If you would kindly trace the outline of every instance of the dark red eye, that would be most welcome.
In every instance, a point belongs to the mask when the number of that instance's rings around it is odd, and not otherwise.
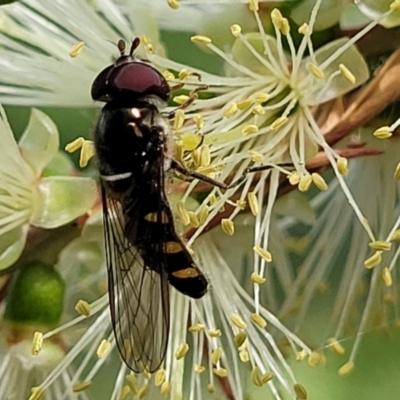
[[[162,74],[151,66],[142,62],[134,61],[108,67],[101,72],[93,83],[91,92],[93,100],[107,101],[120,96],[132,95],[137,97],[152,96],[156,96],[164,101],[168,100],[170,92],[169,86]]]

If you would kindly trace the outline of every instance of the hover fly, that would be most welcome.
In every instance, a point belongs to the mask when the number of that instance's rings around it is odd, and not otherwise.
[[[128,367],[135,372],[154,371],[159,367],[164,359],[168,340],[169,322],[169,285],[186,295],[196,299],[201,298],[207,291],[208,282],[194,261],[175,229],[173,216],[165,191],[165,174],[174,168],[183,169],[170,159],[168,144],[168,123],[160,114],[158,107],[170,97],[170,88],[163,75],[148,63],[138,59],[134,53],[140,42],[137,37],[132,43],[129,54],[125,54],[125,41],[119,41],[120,57],[112,64],[99,73],[91,88],[92,99],[106,103],[101,112],[94,135],[95,148],[98,160],[103,207],[106,257],[111,316],[116,342],[122,357]]]

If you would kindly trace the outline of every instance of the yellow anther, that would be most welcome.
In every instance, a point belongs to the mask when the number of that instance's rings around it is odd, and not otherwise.
[[[247,335],[244,331],[240,332],[234,336],[234,341],[237,348],[240,348],[245,342],[247,338]]]
[[[272,255],[268,250],[264,249],[259,246],[254,246],[253,249],[253,251],[267,262],[269,263],[272,262]]]
[[[259,387],[260,387],[264,384],[263,383],[261,379],[261,375],[260,371],[256,365],[252,370],[251,373],[251,379],[254,384]]]
[[[151,378],[151,373],[145,369],[144,368],[143,373],[144,377],[148,380],[152,379]]]
[[[173,99],[172,99],[175,103],[180,105],[184,104],[189,100],[189,96],[185,95],[180,95],[173,97]]]
[[[307,392],[303,385],[299,384],[301,383],[297,383],[293,386],[296,396],[296,400],[307,400]]]
[[[249,7],[250,11],[255,11],[255,12],[259,10],[259,0],[249,0]]]
[[[237,103],[233,102],[231,103],[229,103],[223,112],[223,114],[225,117],[229,117],[233,115],[237,111],[238,107],[237,108]]]
[[[293,186],[299,184],[300,180],[300,176],[298,172],[296,171],[292,172],[288,175],[288,177],[289,183]]]
[[[136,376],[132,374],[130,374],[126,376],[125,379],[132,393],[136,394],[138,391],[138,384]]]
[[[155,386],[160,386],[164,383],[166,376],[166,372],[164,369],[160,369],[156,372],[155,376],[154,381]]]
[[[339,69],[341,73],[350,83],[354,85],[356,82],[356,78],[352,72],[343,64],[339,64]]]
[[[186,343],[181,343],[178,348],[175,354],[175,358],[178,360],[182,359],[187,353],[189,350],[189,345]]]
[[[328,188],[328,186],[326,182],[322,176],[320,174],[316,173],[312,173],[312,179],[315,185],[318,189],[322,191],[326,191]]]
[[[245,210],[247,206],[247,202],[244,200],[237,200],[236,203],[237,207],[242,210]]]
[[[224,378],[228,376],[228,373],[226,369],[224,368],[213,368],[213,370],[214,374],[222,378]]]
[[[260,104],[264,103],[269,100],[269,95],[266,93],[258,93],[255,97],[255,101]]]
[[[221,337],[222,335],[222,333],[220,329],[216,329],[212,330],[209,330],[208,333],[210,337]]]
[[[374,255],[367,259],[364,263],[365,268],[370,269],[380,264],[382,260],[382,258],[381,251],[378,251],[374,253]]]
[[[174,117],[174,129],[176,130],[180,130],[182,127],[185,121],[185,112],[182,110],[177,110]]]
[[[308,69],[311,74],[318,79],[324,79],[325,76],[323,71],[316,65],[312,63],[309,63],[307,66]]]
[[[43,396],[45,391],[44,388],[40,387],[32,387],[31,390],[31,394],[28,400],[38,400],[42,399]]]
[[[274,373],[271,372],[267,372],[261,376],[261,380],[263,384],[264,384],[270,381],[271,380],[275,377]]]
[[[92,384],[94,382],[90,381],[85,381],[74,385],[72,388],[73,392],[75,392],[75,393],[84,391],[89,388]]]
[[[202,225],[205,223],[208,217],[209,213],[209,207],[204,205],[203,205],[200,210],[198,214],[199,224]]]
[[[200,323],[197,323],[193,325],[188,328],[189,331],[192,332],[196,332],[203,331],[205,329],[205,325]]]
[[[384,268],[382,272],[382,277],[384,281],[385,285],[385,286],[389,287],[392,286],[393,282],[392,276],[390,271],[389,268]]]
[[[258,130],[258,126],[253,124],[248,124],[250,125],[245,125],[242,129],[242,131],[243,135],[247,135],[257,133],[259,129]]]
[[[82,145],[79,162],[79,165],[81,168],[86,167],[91,158],[95,155],[94,143],[91,141],[85,140]]]
[[[369,246],[370,248],[376,251],[390,251],[391,249],[392,244],[389,242],[382,240],[379,240],[371,242],[370,241]]]
[[[241,361],[241,362],[245,363],[249,362],[249,354],[247,350],[248,349],[242,349],[242,351],[241,349],[239,353],[239,357]]]
[[[79,137],[73,141],[69,143],[65,146],[65,151],[69,152],[67,153],[72,153],[80,149],[82,146],[85,140],[83,137]]]
[[[75,44],[74,44],[69,53],[69,55],[71,58],[75,58],[76,57],[82,52],[85,46],[85,43],[81,41]]]
[[[395,231],[391,237],[390,241],[391,240],[392,241],[396,241],[400,240],[400,229],[399,229]]]
[[[298,29],[299,34],[305,35],[308,34],[309,30],[309,27],[307,23],[303,23]]]
[[[119,400],[127,400],[128,397],[131,393],[131,391],[128,385],[126,385],[122,387],[121,393],[118,399]]]
[[[340,157],[337,161],[337,165],[339,173],[343,176],[347,176],[349,171],[348,170],[348,161],[346,158],[342,157]]]
[[[190,224],[191,225],[195,228],[197,228],[201,225],[200,224],[199,220],[197,216],[194,212],[190,211],[188,211],[187,214],[189,218]]]
[[[307,175],[303,175],[300,177],[300,181],[298,187],[299,191],[304,192],[308,191],[313,180],[311,175],[309,174],[305,174]]]
[[[265,113],[265,109],[259,104],[258,104],[253,108],[252,113],[256,115],[264,115]]]
[[[250,150],[248,153],[250,156],[253,162],[262,162],[264,158],[263,154],[260,153],[255,151]]]
[[[208,386],[206,387],[208,392],[210,393],[214,393],[215,391],[215,387],[214,385],[210,383],[211,384],[206,385]]]
[[[179,72],[178,77],[181,81],[182,80],[186,79],[189,75],[190,77],[190,72],[185,68],[184,68]]]
[[[212,352],[211,357],[211,361],[213,365],[217,364],[221,357],[223,353],[223,349],[220,347],[218,347]]]
[[[258,314],[254,313],[251,314],[251,319],[253,323],[254,323],[261,328],[265,328],[267,325],[267,321],[262,317]]]
[[[149,389],[148,385],[144,384],[146,385],[142,385],[138,390],[136,394],[137,399],[141,400],[142,399],[146,396],[149,390]]]
[[[211,44],[212,42],[211,38],[210,38],[206,36],[200,35],[196,35],[191,37],[191,41],[195,43]]]
[[[400,163],[398,163],[396,167],[396,169],[394,175],[394,176],[396,180],[400,180]]]
[[[198,147],[202,140],[202,136],[198,134],[194,133],[186,133],[181,136],[181,138],[183,147],[185,151],[193,151]]]
[[[206,175],[212,177],[214,176],[217,171],[220,171],[220,167],[219,169],[218,166],[209,165],[207,166],[200,166],[196,168],[196,172],[198,172],[204,175]]]
[[[343,346],[340,344],[336,338],[329,338],[328,340],[328,344],[329,344],[331,349],[337,354],[339,355],[343,355],[345,354],[345,350]]]
[[[235,313],[231,315],[230,319],[233,325],[240,329],[246,329],[247,325],[246,324],[240,315],[236,313]]]
[[[233,235],[235,230],[234,228],[234,224],[232,220],[223,218],[221,221],[221,225],[222,229],[227,235],[231,236]]]
[[[230,30],[232,34],[234,37],[238,37],[240,34],[242,30],[242,27],[241,26],[237,24],[233,24],[230,28]]]
[[[296,360],[299,361],[303,361],[308,355],[308,354],[304,349],[300,351],[296,354]]]
[[[194,115],[193,119],[196,125],[196,126],[199,130],[203,128],[204,124],[204,118],[201,114],[198,114]]]
[[[165,381],[161,386],[160,392],[162,396],[168,396],[171,391],[171,383],[169,381]]]
[[[338,374],[343,377],[349,375],[354,369],[354,363],[352,362],[347,362],[338,370]]]
[[[199,374],[203,373],[206,369],[204,366],[196,364],[194,364],[194,371]]]
[[[91,305],[87,302],[84,300],[80,300],[76,303],[75,308],[75,310],[82,315],[86,316],[87,317],[90,315],[91,311]]]
[[[280,129],[288,122],[288,118],[283,116],[278,118],[277,118],[269,127],[272,132],[276,132]]]
[[[184,205],[182,202],[178,202],[177,205],[177,210],[180,218],[183,225],[186,226],[190,224],[190,221],[189,214]]]
[[[266,278],[265,278],[258,274],[254,272],[251,275],[251,279],[254,283],[261,284],[265,283],[266,282]]]
[[[183,158],[184,154],[183,143],[181,140],[178,140],[175,145],[175,160],[182,164],[183,164]]]
[[[283,18],[283,17],[279,9],[275,8],[271,11],[271,19],[274,25],[278,28],[280,27],[281,22]]]
[[[283,18],[281,21],[280,26],[279,24],[279,29],[284,36],[288,35],[290,31],[290,26],[288,21],[287,18]]]
[[[43,333],[36,331],[34,334],[32,342],[32,346],[31,351],[32,355],[38,355],[40,352],[42,348],[43,342]]]
[[[167,81],[171,81],[175,79],[175,77],[173,73],[167,70],[164,70],[162,73],[162,74]]]
[[[389,126],[382,126],[373,132],[373,134],[376,138],[381,139],[385,139],[390,138],[393,134]]]
[[[390,10],[393,12],[400,11],[400,1],[398,0],[393,1],[390,5]]]
[[[250,98],[247,98],[247,99],[240,101],[237,104],[237,108],[241,110],[244,110],[248,108],[254,104],[254,99]]]
[[[153,51],[154,49],[152,44],[150,43],[146,45],[146,48],[148,52],[153,53]]]
[[[106,356],[109,351],[111,347],[111,343],[104,339],[100,344],[98,348],[96,353],[99,359],[100,359]]]
[[[315,368],[322,363],[322,353],[316,351],[312,351],[308,358],[308,365],[313,368]]]
[[[208,145],[202,145],[200,149],[200,162],[201,166],[209,166],[211,162],[211,156],[210,149]]]
[[[252,214],[255,216],[259,213],[259,206],[257,197],[255,193],[253,192],[249,192],[247,196],[250,209]]]

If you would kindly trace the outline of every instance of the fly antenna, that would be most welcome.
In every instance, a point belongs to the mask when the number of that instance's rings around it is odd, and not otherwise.
[[[120,39],[118,42],[117,46],[120,52],[120,54],[122,57],[125,53],[126,47],[126,42],[124,40]]]
[[[129,54],[132,58],[134,52],[138,47],[140,44],[140,39],[141,38],[137,37],[133,39],[130,50]]]

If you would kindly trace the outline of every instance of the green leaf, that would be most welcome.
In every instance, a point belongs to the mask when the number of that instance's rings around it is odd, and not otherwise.
[[[62,177],[55,177],[43,178],[40,182],[38,187],[39,193],[38,199],[35,203],[35,207],[31,221],[31,224],[38,227],[50,229],[60,226],[72,221],[85,213],[94,205],[97,195],[96,184],[94,180],[90,178],[72,177],[60,176]]]

